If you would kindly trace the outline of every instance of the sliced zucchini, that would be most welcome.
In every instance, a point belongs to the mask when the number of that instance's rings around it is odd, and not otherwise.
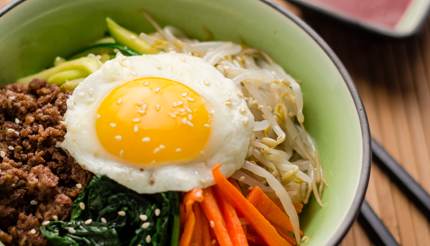
[[[110,18],[106,18],[107,27],[109,32],[114,39],[119,43],[126,46],[135,51],[141,54],[147,54],[156,53],[159,51],[158,50],[152,47],[146,42],[144,40],[140,39],[136,33],[130,31],[123,27],[119,25],[111,19]]]
[[[74,80],[80,78],[86,77],[87,75],[84,71],[75,69],[71,70],[69,70],[61,71],[57,73],[54,74],[47,79],[47,82],[52,84],[61,85],[66,82],[72,80]]]
[[[82,78],[85,77],[99,69],[102,64],[96,57],[87,56],[89,57],[84,57],[64,62],[54,67],[47,69],[35,74],[22,78],[17,81],[20,83],[27,83],[34,79],[38,79],[47,80],[56,74],[61,73],[65,71],[76,70],[80,71],[82,74]],[[62,74],[58,75],[57,79],[64,77],[71,76],[71,73]]]
[[[83,79],[81,78],[82,79],[77,79],[68,81],[62,84],[60,87],[62,89],[69,92],[73,91],[76,87]]]

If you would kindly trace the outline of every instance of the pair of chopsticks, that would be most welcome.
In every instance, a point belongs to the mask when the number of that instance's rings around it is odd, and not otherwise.
[[[422,212],[425,217],[430,220],[430,194],[400,165],[376,140],[372,139],[371,146],[373,158],[376,163],[394,182]],[[381,220],[366,201],[364,201],[360,210],[358,221],[360,222],[370,238],[378,245],[399,245],[392,234],[389,231]]]

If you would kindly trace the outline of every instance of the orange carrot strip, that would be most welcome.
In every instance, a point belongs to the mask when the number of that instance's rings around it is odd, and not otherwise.
[[[243,196],[241,192],[232,185],[223,175],[220,170],[221,166],[217,163],[212,170],[216,185],[220,190],[225,198],[244,216],[248,223],[252,225],[254,229],[260,236],[264,240],[267,245],[274,246],[283,245],[281,246],[292,245],[282,237],[279,234],[276,230],[264,216]]]
[[[182,209],[182,217],[184,220],[184,228],[181,236],[179,246],[189,246],[193,241],[193,236],[200,233],[196,229],[196,218],[195,214],[193,210],[193,206],[195,202],[201,202],[203,199],[203,193],[201,189],[193,189],[193,190],[185,194],[182,204],[181,203]]]
[[[194,227],[193,235],[191,241],[191,245],[202,245],[202,230],[201,232],[202,225],[202,221],[200,217],[199,216],[198,212],[200,208],[199,208],[198,204],[194,204],[193,208],[193,212],[196,218],[195,229]]]
[[[201,206],[196,206],[195,209],[196,218],[200,219],[199,226],[200,224],[201,239],[200,243],[196,244],[198,245],[207,246],[211,246],[211,243],[212,239],[210,233],[209,223],[205,217],[205,216],[200,207]]]
[[[195,216],[193,212],[190,212],[187,217],[184,224],[184,229],[181,236],[179,244],[181,246],[189,246],[191,243],[194,232],[195,224]]]
[[[293,228],[289,218],[282,209],[277,206],[261,189],[262,188],[255,186],[248,195],[248,199],[260,212],[262,214],[276,227],[282,229],[288,234],[288,233],[293,231]]]
[[[213,190],[223,216],[229,234],[232,241],[233,245],[242,246],[247,246],[248,244],[246,236],[238,216],[234,208],[228,201],[223,198],[219,189],[215,187]]]
[[[248,195],[248,199],[272,225],[274,225],[278,232],[286,239],[291,243],[295,245],[295,240],[288,235],[293,232],[293,228],[290,220],[288,216],[280,207],[261,190],[261,188],[256,186],[251,191]]]
[[[233,246],[232,242],[230,238],[223,218],[220,210],[217,204],[211,188],[206,188],[203,192],[203,200],[201,203],[201,207],[208,220],[210,225],[214,232],[217,240],[220,246]]]

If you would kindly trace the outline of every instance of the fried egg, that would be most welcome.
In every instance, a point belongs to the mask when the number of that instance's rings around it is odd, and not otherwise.
[[[126,57],[120,55],[114,59],[105,63],[101,68],[82,81],[67,101],[68,108],[64,119],[67,130],[66,138],[60,145],[73,156],[82,167],[98,175],[105,175],[123,185],[139,193],[153,193],[167,191],[187,191],[193,188],[206,187],[213,184],[211,169],[216,163],[222,163],[222,173],[228,177],[242,166],[246,157],[251,139],[254,119],[241,93],[232,80],[225,77],[214,67],[200,58],[178,53],[164,53],[162,54]]]

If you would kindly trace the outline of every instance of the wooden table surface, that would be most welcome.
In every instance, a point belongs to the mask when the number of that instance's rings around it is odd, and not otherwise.
[[[325,39],[342,61],[350,73],[359,91],[366,108],[373,137],[380,141],[392,155],[400,161],[406,170],[424,186],[430,192],[430,18],[419,34],[410,38],[399,40],[384,38],[307,11],[302,11],[280,0],[276,0],[282,5],[291,9],[300,16]],[[403,245],[430,245],[430,224],[407,198],[402,193],[374,164],[366,198],[377,213],[382,219],[398,241]],[[358,223],[355,223],[343,241],[341,245],[371,245],[370,241]],[[0,0],[0,7],[8,2],[8,0]]]
[[[303,19],[322,36],[339,57],[351,75],[357,87],[366,109],[372,134],[403,166],[426,190],[430,192],[430,17],[426,22],[421,32],[415,36],[405,39],[395,39],[385,38],[347,25],[310,11],[302,11],[295,7],[277,0],[282,5],[290,9]],[[430,245],[430,223],[388,178],[384,174],[376,165],[372,165],[371,176],[366,198],[375,211],[379,215],[400,244],[409,246],[416,245]],[[358,223],[355,223],[343,241],[341,245],[368,245],[372,244]]]

